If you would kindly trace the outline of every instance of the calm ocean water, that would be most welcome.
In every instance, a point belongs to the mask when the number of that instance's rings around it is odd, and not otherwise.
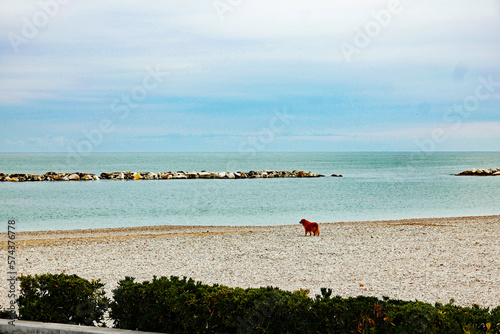
[[[500,177],[456,177],[451,174],[474,168],[500,168],[500,153],[417,153],[260,153],[255,155],[235,153],[146,153],[114,153],[90,154],[75,160],[65,154],[0,154],[0,173],[36,173],[72,171],[96,173],[118,171],[198,171],[301,170],[324,174],[343,174],[344,178],[286,179],[195,180],[120,181],[105,180],[90,182],[30,182],[20,183],[0,182],[1,219],[6,223],[8,219],[16,219],[18,231],[181,224],[186,225],[272,225],[295,224],[302,218],[322,222],[479,215],[500,215]]]

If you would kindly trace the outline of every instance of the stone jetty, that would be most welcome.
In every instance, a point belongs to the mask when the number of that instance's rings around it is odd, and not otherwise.
[[[323,175],[310,172],[298,171],[270,171],[265,170],[261,171],[254,171],[244,172],[240,171],[236,172],[211,172],[203,171],[199,172],[191,171],[186,172],[182,171],[172,172],[173,171],[156,173],[150,172],[130,172],[132,171],[121,172],[103,173],[100,175],[100,179],[124,180],[138,180],[142,179],[147,180],[170,179],[234,179],[257,178],[300,178],[323,177],[325,176]]]
[[[99,177],[94,174],[86,173],[78,173],[80,172],[72,173],[66,173],[48,172],[42,175],[34,174],[19,174],[21,173],[13,174],[8,174],[0,173],[0,181],[20,182],[29,181],[88,181],[99,180]]]
[[[209,172],[205,171],[197,172],[192,171],[188,172],[179,171],[175,172],[141,172],[123,171],[107,173],[102,173],[98,176],[94,174],[77,172],[73,173],[66,173],[48,172],[42,175],[36,174],[8,174],[0,173],[0,181],[20,182],[33,181],[81,181],[106,180],[154,180],[177,179],[235,179],[258,178],[311,178],[324,177],[324,175],[308,172],[293,170],[295,171],[272,171],[262,170],[264,171],[234,172]]]
[[[496,168],[498,169],[474,169],[465,171],[455,175],[458,176],[500,176],[500,168]]]

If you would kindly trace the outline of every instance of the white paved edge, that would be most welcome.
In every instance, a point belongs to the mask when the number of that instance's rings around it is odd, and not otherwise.
[[[147,334],[152,332],[146,332],[127,330],[113,328],[109,328],[86,326],[73,325],[54,323],[27,321],[15,320],[13,325],[9,324],[10,319],[0,319],[0,333],[2,334],[6,333],[13,334],[79,334],[87,333],[92,334],[117,334],[121,333],[125,334],[138,333]]]

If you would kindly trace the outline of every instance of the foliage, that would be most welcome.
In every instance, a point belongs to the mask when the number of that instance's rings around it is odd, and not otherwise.
[[[11,310],[6,309],[2,309],[2,306],[0,306],[0,319],[13,319],[17,318],[17,316],[15,312]]]
[[[490,311],[486,308],[453,306],[452,302],[444,305],[438,303],[433,305],[417,301],[404,301],[361,296],[348,298],[332,297],[332,290],[322,289],[321,294],[312,299],[307,296],[308,291],[302,290],[293,293],[270,287],[254,289],[231,288],[217,285],[208,286],[187,278],[180,279],[174,276],[169,278],[163,277],[137,284],[131,277],[121,281],[114,292],[114,301],[111,306],[111,314],[117,328],[174,333],[194,332],[199,333],[462,333],[500,333],[500,307]]]
[[[19,276],[21,292],[18,300],[19,308],[19,320],[25,320],[49,322],[83,325],[93,325],[102,323],[104,314],[107,311],[109,302],[105,295],[103,288],[104,284],[97,280],[88,281],[75,275],[59,274],[43,274],[45,275],[25,276]]]
[[[272,287],[252,288],[234,288],[218,285],[205,285],[190,278],[162,277],[140,283],[129,276],[119,282],[113,293],[114,300],[110,303],[104,296],[103,284],[98,281],[88,281],[77,276],[47,274],[21,277],[21,294],[19,300],[19,319],[28,320],[90,325],[102,323],[104,313],[110,306],[110,316],[117,328],[157,332],[178,333],[421,333],[500,334],[500,307],[491,310],[477,306],[463,307],[453,305],[453,301],[445,305],[438,303],[434,305],[417,301],[405,301],[363,296],[345,298],[334,296],[331,289],[321,289],[321,294],[311,299],[307,290],[291,292]]]
[[[298,312],[308,308],[311,303],[306,291],[292,292],[283,291],[272,287],[253,289],[232,288],[216,285],[211,286],[202,284],[191,279],[172,276],[158,278],[140,283],[134,282],[133,278],[128,277],[118,283],[118,287],[113,291],[114,301],[111,305],[110,316],[115,320],[115,326],[119,328],[174,333],[194,332],[199,333],[271,332],[282,332],[286,328],[293,329],[294,321]]]

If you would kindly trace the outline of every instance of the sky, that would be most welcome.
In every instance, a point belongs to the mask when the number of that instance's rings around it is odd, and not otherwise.
[[[227,152],[382,151],[500,151],[500,0],[354,0],[350,1],[324,0],[194,0],[108,1],[46,0],[0,0],[0,152],[76,152],[80,154],[99,152]]]

